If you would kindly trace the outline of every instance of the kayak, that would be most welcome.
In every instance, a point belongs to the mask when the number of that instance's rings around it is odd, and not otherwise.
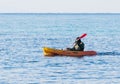
[[[96,51],[76,51],[62,50],[53,48],[43,47],[43,52],[44,56],[59,56],[57,55],[62,56],[73,56],[77,57],[88,56],[93,56],[97,54]]]
[[[47,47],[43,47],[43,52],[44,56],[71,56],[76,57],[89,56],[93,56],[97,54],[96,51],[74,51],[64,50],[52,48]]]

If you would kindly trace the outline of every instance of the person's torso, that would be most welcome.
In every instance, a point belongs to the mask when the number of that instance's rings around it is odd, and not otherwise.
[[[82,42],[80,43],[78,43],[74,46],[75,50],[82,51],[84,50],[84,43]]]

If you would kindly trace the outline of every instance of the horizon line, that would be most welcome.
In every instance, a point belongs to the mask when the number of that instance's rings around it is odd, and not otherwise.
[[[0,13],[1,14],[5,14],[3,15],[8,14],[12,14],[10,15],[15,14],[42,14],[40,15],[45,14],[49,14],[53,15],[56,14],[60,15],[69,14],[76,14],[77,15],[82,14],[80,15],[85,14],[87,15],[88,14],[120,14],[119,12],[105,12],[107,13],[103,12],[104,13],[100,12],[84,12],[86,13],[82,12],[81,13],[77,12],[39,12],[41,13],[37,12],[28,12],[30,13],[24,12],[19,12],[21,13],[17,12],[7,12],[9,13],[5,12],[7,13]]]

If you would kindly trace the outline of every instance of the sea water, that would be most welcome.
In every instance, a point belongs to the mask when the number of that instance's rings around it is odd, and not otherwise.
[[[86,14],[82,13],[84,14],[0,14],[0,84],[119,84],[120,82],[120,14]],[[46,46],[47,47],[55,48],[60,49],[64,49],[67,47],[72,47],[74,41],[76,37],[80,36],[85,33],[88,35],[81,40],[85,43],[85,50],[93,50],[97,52],[97,55],[95,56],[90,57],[86,56],[81,58],[62,56],[64,57],[59,56],[53,57],[45,57],[43,54],[42,47]]]

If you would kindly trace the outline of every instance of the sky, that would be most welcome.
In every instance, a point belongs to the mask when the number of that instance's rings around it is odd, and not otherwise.
[[[0,0],[0,13],[120,13],[120,0]]]

